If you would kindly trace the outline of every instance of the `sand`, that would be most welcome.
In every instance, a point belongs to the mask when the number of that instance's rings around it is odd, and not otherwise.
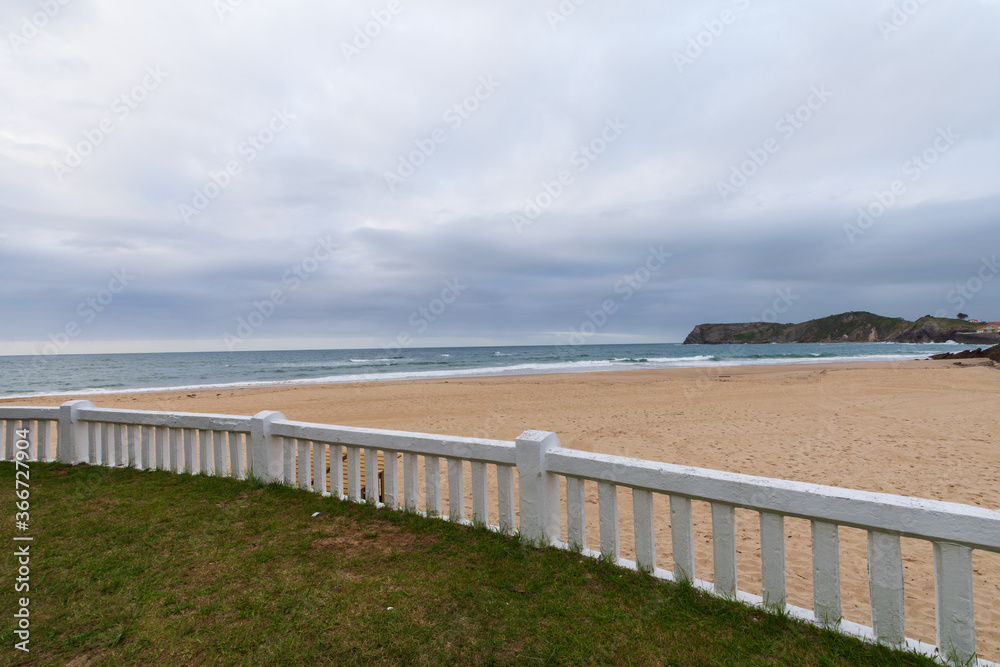
[[[1000,509],[1000,368],[928,361],[654,370],[342,384],[89,396],[97,406],[249,415],[267,409],[282,411],[288,418],[315,422],[512,440],[527,428],[555,431],[564,447],[749,474],[956,502]],[[907,635],[934,643],[933,569],[930,544],[904,539]],[[1000,553],[973,556],[979,656],[1000,661]],[[863,531],[841,528],[842,593],[845,618],[870,625],[866,574],[866,543]],[[811,608],[811,568],[808,522],[786,519],[789,602]],[[755,513],[738,511],[739,586],[744,591],[760,593],[759,537]],[[712,579],[710,521],[707,504],[696,503],[697,577]],[[656,499],[658,565],[670,569],[669,515],[665,498]],[[631,497],[621,491],[622,556],[632,558]],[[68,396],[0,401],[4,404],[53,405],[69,400]],[[597,549],[596,505],[588,507],[588,546]],[[596,486],[587,489],[590,503],[596,503]]]

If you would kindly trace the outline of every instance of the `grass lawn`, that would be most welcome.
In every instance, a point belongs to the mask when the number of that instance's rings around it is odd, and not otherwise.
[[[0,663],[21,665],[188,664],[335,665],[455,664],[816,665],[933,665],[931,659],[889,650],[808,626],[558,549],[536,549],[490,531],[325,498],[304,491],[219,478],[83,466],[32,463],[31,468],[31,652],[13,650],[12,615],[18,595],[14,593],[15,560],[8,555],[0,572],[0,584],[5,592]],[[14,465],[0,462],[7,542],[11,546],[14,506]]]

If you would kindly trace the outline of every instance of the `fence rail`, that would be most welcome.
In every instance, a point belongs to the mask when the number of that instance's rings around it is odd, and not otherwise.
[[[103,409],[85,401],[72,401],[59,407],[0,407],[3,458],[136,467],[277,481],[355,501],[378,502],[380,485],[384,504],[457,521],[467,522],[464,470],[469,464],[473,521],[545,544],[577,549],[671,580],[685,579],[712,593],[778,609],[808,621],[882,643],[911,648],[949,662],[970,664],[977,659],[972,555],[975,550],[1000,553],[1000,512],[972,506],[767,478],[563,449],[554,433],[527,430],[513,442],[316,424],[287,420],[281,413],[268,411],[246,416]],[[904,576],[900,538],[925,540],[933,545],[937,647],[905,637],[904,630]],[[868,574],[871,628],[841,618],[839,527],[864,529],[868,536]],[[786,603],[785,517],[811,521],[813,592],[812,610]],[[738,589],[735,510],[756,511],[760,527],[761,597]],[[696,577],[692,501],[711,504],[713,582]],[[668,498],[672,565],[668,571],[656,560],[654,495]],[[618,489],[631,490],[635,562],[620,557]],[[588,550],[584,482],[597,483],[599,551]],[[447,469],[447,515],[442,511],[441,461]],[[380,452],[384,470],[381,486],[377,479]],[[560,492],[560,478],[565,479],[565,503]],[[17,436],[21,428],[30,431],[27,439]]]

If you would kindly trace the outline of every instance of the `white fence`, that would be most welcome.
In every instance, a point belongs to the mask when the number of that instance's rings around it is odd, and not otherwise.
[[[563,449],[554,433],[528,430],[513,442],[292,422],[277,412],[262,412],[253,417],[241,416],[102,409],[86,401],[71,401],[59,407],[0,407],[4,457],[144,468],[279,481],[354,501],[379,501],[378,454],[383,453],[382,497],[386,506],[421,511],[455,521],[467,521],[463,463],[470,462],[473,522],[490,525],[491,508],[499,519],[494,529],[565,548],[587,545],[584,481],[597,482],[600,552],[582,551],[668,579],[687,579],[704,590],[751,604],[782,608],[793,616],[864,638],[915,649],[951,662],[969,663],[976,653],[972,558],[974,549],[1000,553],[1000,512],[978,507],[750,476]],[[904,637],[904,577],[900,537],[923,539],[933,545],[937,647]],[[842,619],[838,527],[860,528],[868,533],[868,575],[872,628]],[[811,521],[813,605],[810,610],[786,604],[785,516]],[[739,507],[759,513],[762,597],[738,590],[735,510]],[[696,578],[692,500],[711,503],[714,583]],[[673,570],[662,569],[656,561],[653,494],[668,496]],[[618,488],[632,489],[635,562],[619,557]],[[448,515],[442,513],[440,459],[447,461]],[[424,500],[420,503],[419,457],[423,457]],[[495,467],[496,486],[487,483],[488,466]],[[562,504],[559,477],[565,477],[566,503]],[[16,437],[21,427],[32,433],[27,442]],[[564,508],[568,541],[561,541]],[[491,505],[489,489],[496,488],[496,505]]]

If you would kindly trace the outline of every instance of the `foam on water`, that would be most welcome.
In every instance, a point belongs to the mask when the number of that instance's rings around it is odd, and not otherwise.
[[[394,353],[383,350],[338,350],[110,355],[69,355],[49,357],[0,357],[0,398],[134,392],[179,391],[312,384],[410,380],[522,374],[589,372],[643,369],[832,363],[921,359],[945,349],[955,350],[955,344],[838,343],[834,344],[707,345],[654,344],[638,345],[529,346],[474,348],[411,348]]]

